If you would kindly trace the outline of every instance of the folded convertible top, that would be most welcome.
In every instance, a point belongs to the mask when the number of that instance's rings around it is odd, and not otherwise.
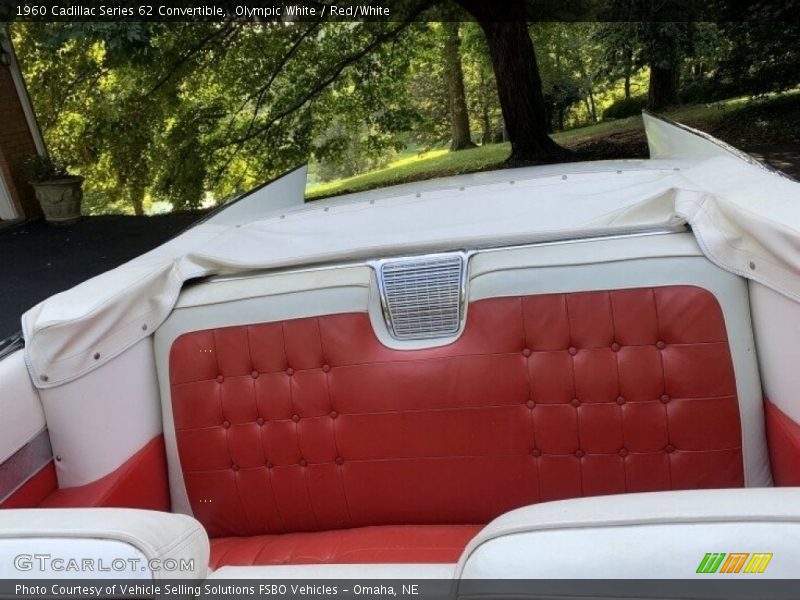
[[[185,282],[193,278],[253,270],[292,267],[458,248],[476,248],[597,236],[690,225],[705,255],[720,267],[762,283],[800,302],[800,184],[766,169],[735,150],[699,132],[644,115],[652,159],[551,165],[447,178],[302,204],[302,187],[279,180],[258,192],[258,196],[234,205],[237,218],[212,218],[148,253],[38,304],[22,316],[26,359],[34,383],[41,388],[52,387],[84,375],[152,333],[171,311]],[[247,210],[261,215],[247,223]]]

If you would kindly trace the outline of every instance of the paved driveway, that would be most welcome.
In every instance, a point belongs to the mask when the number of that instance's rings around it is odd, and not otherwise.
[[[164,242],[190,225],[199,215],[181,214],[150,217],[104,216],[87,218],[75,225],[54,227],[41,222],[27,224],[0,231],[0,340],[20,330],[20,317],[23,312],[49,296],[74,286],[82,281],[119,265]]]

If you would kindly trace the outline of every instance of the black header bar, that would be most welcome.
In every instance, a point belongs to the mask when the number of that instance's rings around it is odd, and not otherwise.
[[[134,0],[0,0],[0,22],[27,21],[55,22],[76,21],[105,22],[281,22],[337,21],[342,22],[385,21],[464,21],[472,18],[455,0]],[[525,21],[661,21],[684,22],[692,21],[767,22],[800,22],[800,0],[760,0],[745,3],[727,0],[526,0]],[[519,19],[519,12],[506,0],[485,0],[493,9],[493,20],[502,21]]]

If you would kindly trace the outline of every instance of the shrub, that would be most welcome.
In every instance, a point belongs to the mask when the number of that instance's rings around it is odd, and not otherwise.
[[[70,176],[66,163],[56,158],[46,155],[37,155],[27,160],[24,165],[24,170],[27,177],[30,182],[41,182]]]
[[[603,120],[618,119],[634,116],[641,114],[642,109],[646,106],[647,98],[643,96],[633,96],[629,98],[624,98],[616,100],[603,111]]]

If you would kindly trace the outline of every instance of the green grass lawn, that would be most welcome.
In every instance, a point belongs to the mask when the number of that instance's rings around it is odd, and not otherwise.
[[[433,178],[501,168],[511,150],[508,143],[486,145],[472,149],[451,153],[444,149],[437,149],[421,153],[405,153],[385,168],[343,179],[307,185],[305,198],[314,199]],[[691,105],[670,110],[665,116],[684,123],[712,125],[754,105],[760,106],[781,100],[789,95],[800,95],[797,90],[783,95],[779,98],[773,96],[753,101],[748,97],[733,98],[711,104]],[[556,133],[552,136],[556,141],[568,147],[581,143],[620,133],[642,129],[642,117],[636,116]]]
[[[488,145],[452,153],[444,149],[433,150],[398,160],[381,169],[344,179],[339,179],[324,183],[308,186],[306,192],[306,197],[310,199],[347,193],[419,180],[497,168],[509,155],[511,146],[507,143]]]

